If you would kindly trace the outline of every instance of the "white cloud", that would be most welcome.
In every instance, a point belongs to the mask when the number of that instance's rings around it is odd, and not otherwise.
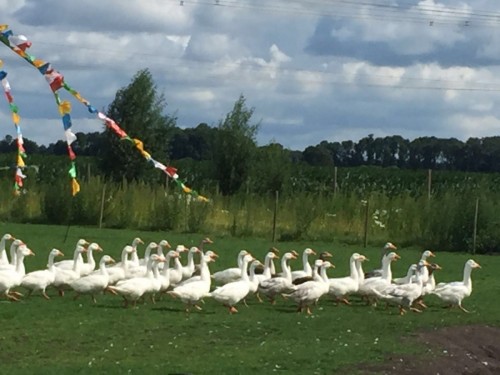
[[[241,93],[246,97],[248,106],[255,108],[255,122],[262,121],[259,141],[266,142],[272,139],[288,147],[299,149],[327,140],[359,139],[369,134],[380,136],[398,134],[408,138],[427,135],[464,139],[470,136],[498,134],[497,120],[500,116],[500,60],[499,39],[493,27],[473,15],[479,11],[497,14],[497,3],[492,0],[465,0],[459,3],[429,0],[418,3],[425,11],[420,19],[434,19],[435,25],[412,21],[418,5],[398,5],[396,9],[348,3],[334,7],[327,2],[303,3],[296,1],[243,1],[227,6],[217,6],[202,2],[187,2],[181,7],[177,1],[153,0],[105,1],[89,0],[82,2],[59,0],[0,0],[0,11],[15,32],[26,35],[33,43],[30,53],[52,63],[66,78],[67,82],[101,110],[111,103],[117,90],[129,84],[136,71],[148,68],[168,103],[167,112],[176,114],[181,126],[195,126],[202,121],[214,125],[229,112]],[[62,124],[52,96],[42,76],[5,47],[0,46],[1,53],[26,132],[25,137],[48,144],[63,138]],[[100,125],[78,102],[73,101],[74,132],[99,129]],[[7,104],[0,103],[0,136],[13,133]],[[448,21],[461,12],[471,19],[471,28]],[[311,39],[319,41],[313,53],[308,49]],[[54,17],[55,10],[65,17]]]

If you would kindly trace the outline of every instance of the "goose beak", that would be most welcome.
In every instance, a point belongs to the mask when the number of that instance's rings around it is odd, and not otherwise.
[[[276,255],[278,255],[280,251],[275,247],[271,247],[270,251],[274,253]]]
[[[435,257],[435,254],[431,251],[429,254],[430,257]]]
[[[29,256],[35,256],[35,254],[31,249],[27,249],[29,250],[28,253]]]
[[[100,252],[103,252],[103,250],[101,246],[98,246],[96,250]]]
[[[110,258],[108,262],[109,263],[116,263],[116,261],[112,258]]]
[[[140,244],[144,244],[144,241],[142,239],[138,239],[138,243]]]
[[[396,253],[394,259],[395,260],[401,259],[401,256],[400,258],[399,254]]]
[[[313,255],[317,255],[317,253],[313,250],[311,250],[311,254]]]
[[[482,268],[477,262],[475,267],[478,268]]]
[[[211,256],[212,258],[216,259],[220,256],[214,252],[213,253]]]
[[[64,253],[60,251],[58,251],[57,256],[64,256]]]

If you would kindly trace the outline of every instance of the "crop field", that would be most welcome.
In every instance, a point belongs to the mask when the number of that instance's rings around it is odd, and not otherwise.
[[[444,309],[437,298],[430,296],[425,301],[429,307],[421,314],[410,312],[401,317],[396,307],[368,306],[352,296],[352,306],[338,305],[328,298],[321,298],[311,316],[297,312],[293,301],[280,299],[273,305],[250,298],[247,307],[239,303],[237,314],[230,315],[225,308],[208,297],[200,310],[186,313],[182,302],[165,294],[153,305],[149,300],[135,308],[124,308],[120,297],[109,294],[99,295],[95,305],[87,295],[74,300],[72,291],[61,297],[52,289],[47,292],[52,299],[46,300],[39,294],[13,303],[2,298],[0,304],[0,361],[3,374],[75,374],[79,373],[144,374],[329,374],[349,368],[346,373],[355,373],[356,365],[383,361],[391,353],[427,353],[427,347],[402,338],[411,337],[421,329],[473,324],[500,326],[499,282],[500,257],[441,252],[432,248],[436,255],[432,260],[443,267],[436,274],[436,282],[462,280],[464,262],[471,257],[483,267],[472,272],[473,291],[471,296],[464,300],[464,307],[471,311],[468,315],[457,309]],[[328,270],[329,277],[348,275],[348,258],[354,252],[362,253],[371,260],[363,265],[366,270],[379,267],[382,243],[367,247],[323,242],[276,242],[253,238],[212,237],[208,234],[193,234],[102,229],[79,227],[10,224],[2,223],[0,233],[10,233],[26,242],[36,255],[25,260],[26,272],[45,267],[49,251],[56,247],[65,253],[65,259],[71,258],[76,242],[80,238],[99,243],[105,252],[118,261],[123,247],[138,236],[146,243],[166,239],[173,246],[180,244],[194,246],[207,235],[215,242],[206,247],[219,255],[219,259],[210,266],[212,272],[236,265],[237,252],[245,248],[261,261],[270,246],[276,246],[281,253],[293,249],[300,253],[308,246],[319,251],[331,251],[336,268]],[[397,249],[401,259],[392,266],[394,277],[404,276],[410,264],[418,260],[423,249],[407,247]],[[292,269],[301,269],[301,259],[291,262]],[[139,256],[143,256],[145,245],[138,247]]]

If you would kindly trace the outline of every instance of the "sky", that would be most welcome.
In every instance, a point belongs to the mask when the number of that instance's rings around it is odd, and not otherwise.
[[[500,134],[500,11],[497,0],[436,1],[384,0],[93,0],[78,1],[57,0],[0,0],[0,24],[7,24],[14,33],[26,36],[33,43],[28,53],[48,62],[65,77],[65,81],[102,112],[110,105],[118,90],[129,85],[137,71],[149,69],[159,92],[166,98],[165,114],[176,117],[180,128],[196,127],[201,122],[215,127],[232,109],[241,94],[245,97],[247,107],[254,110],[251,124],[260,124],[257,140],[260,146],[274,141],[292,150],[302,150],[321,142],[356,141],[371,134],[375,137],[399,135],[410,140],[425,136],[466,140],[471,137],[488,137]],[[65,139],[62,124],[51,92],[42,75],[1,43],[0,54],[21,118],[21,126],[24,137],[46,145]],[[104,125],[67,93],[61,91],[61,97],[72,101],[73,133],[101,131]],[[7,102],[0,102],[0,139],[15,133]]]

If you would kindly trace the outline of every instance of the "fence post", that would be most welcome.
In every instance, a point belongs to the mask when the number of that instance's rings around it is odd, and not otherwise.
[[[473,238],[473,244],[472,253],[475,254],[476,252],[476,248],[477,230],[478,218],[479,202],[479,198],[476,199],[475,210],[474,219]]]
[[[334,180],[333,185],[334,183],[333,189],[334,187],[333,194],[335,198],[337,191],[337,181],[338,169],[335,165],[334,170]]]
[[[279,191],[276,190],[275,193],[275,200],[273,216],[272,236],[272,242],[274,243],[276,240],[276,231],[277,213],[278,207]]]
[[[428,169],[427,187],[428,195],[428,200],[432,199],[431,198],[432,179],[432,170],[430,169]]]
[[[365,218],[364,227],[364,248],[368,247],[367,246],[368,231],[369,213],[369,199],[367,199],[366,202]]]
[[[99,222],[99,229],[103,228],[102,227],[103,215],[105,196],[106,184],[105,182],[103,185],[101,201],[100,213]]]

